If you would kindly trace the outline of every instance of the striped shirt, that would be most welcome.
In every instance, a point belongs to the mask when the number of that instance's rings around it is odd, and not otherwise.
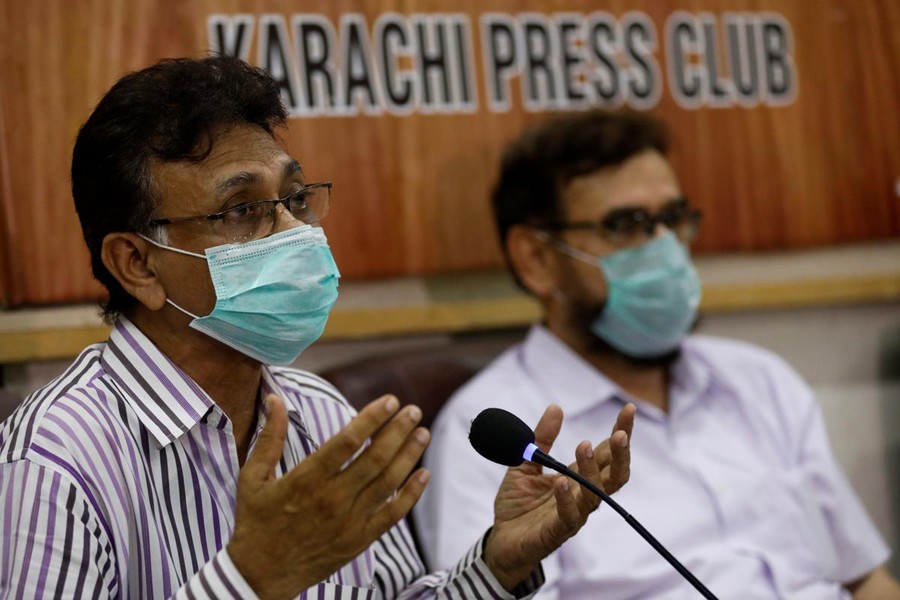
[[[231,421],[204,391],[161,352],[127,319],[119,318],[107,343],[88,347],[62,376],[28,397],[0,430],[0,598],[256,598],[232,562],[225,548],[233,530],[239,465]],[[404,522],[400,522],[351,562],[299,597],[306,599],[384,599],[469,598],[504,599],[531,595],[543,582],[540,568],[513,595],[503,590],[482,561],[483,538],[449,571],[427,574]],[[299,370],[262,366],[260,396],[276,392],[287,405],[290,427],[277,475],[289,471],[347,423],[355,413],[338,392],[324,380]],[[266,422],[263,410],[250,449]]]

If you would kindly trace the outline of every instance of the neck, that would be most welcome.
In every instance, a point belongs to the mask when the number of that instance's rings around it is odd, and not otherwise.
[[[240,464],[244,464],[257,420],[257,406],[260,382],[260,363],[198,331],[188,328],[191,319],[173,309],[167,307],[158,311],[137,310],[128,317],[160,350],[206,392],[231,421]]]
[[[548,318],[546,325],[551,332],[629,395],[649,403],[667,413],[669,409],[669,367],[673,357],[668,357],[657,360],[637,360],[624,355],[602,342],[591,333],[580,328],[567,326]]]
[[[637,364],[621,354],[595,352],[591,354],[583,355],[587,361],[613,381],[624,391],[634,397],[645,401],[657,407],[667,413],[669,409],[669,371],[667,366]]]

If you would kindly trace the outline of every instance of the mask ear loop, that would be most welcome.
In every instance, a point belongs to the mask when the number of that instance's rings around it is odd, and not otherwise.
[[[594,267],[598,267],[597,258],[579,249],[570,246],[558,238],[553,236],[545,230],[535,230],[535,234],[538,238],[547,243],[552,247],[564,254]],[[554,288],[551,292],[551,297],[561,304],[572,305],[574,301],[559,288]]]
[[[597,267],[598,258],[584,251],[573,247],[556,237],[552,236],[545,230],[536,230],[535,234],[540,239],[548,243],[562,253],[593,266]]]
[[[193,257],[200,258],[206,260],[206,256],[196,253],[177,248],[162,244],[142,234],[137,233],[138,236],[156,247]],[[165,301],[172,306],[184,314],[191,317],[196,320],[202,318],[190,312],[176,304],[168,296]]]
[[[206,260],[206,256],[205,255],[192,252],[174,247],[162,244],[142,234],[137,233],[138,236],[146,241],[151,244],[159,248],[194,257]]]
[[[167,297],[166,302],[184,314],[193,318],[193,319],[198,320],[202,318],[190,312],[176,304],[172,300]]]

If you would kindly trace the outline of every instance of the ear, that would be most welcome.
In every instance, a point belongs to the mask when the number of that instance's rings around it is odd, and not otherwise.
[[[513,269],[520,280],[529,291],[539,299],[546,300],[550,298],[553,291],[557,286],[557,268],[558,254],[547,241],[540,236],[533,228],[523,225],[513,225],[508,232],[506,239],[506,249]]]
[[[101,249],[101,258],[105,267],[125,290],[150,310],[158,310],[164,307],[167,296],[162,283],[157,276],[152,263],[148,258],[149,243],[136,234],[129,232],[116,232],[105,235]]]

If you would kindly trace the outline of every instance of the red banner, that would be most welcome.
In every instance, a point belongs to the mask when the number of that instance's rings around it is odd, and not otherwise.
[[[211,49],[238,55],[269,70],[278,80],[292,117],[282,139],[312,180],[334,181],[333,208],[325,227],[344,277],[367,278],[460,271],[501,265],[488,200],[502,147],[527,124],[554,112],[623,106],[653,111],[670,125],[675,143],[673,160],[685,192],[706,214],[698,251],[775,250],[891,237],[900,233],[900,211],[894,189],[900,172],[900,36],[900,4],[891,0],[767,1],[736,0],[626,1],[609,2],[567,1],[434,0],[429,2],[289,1],[50,0],[7,3],[1,12],[0,129],[0,300],[15,305],[78,301],[97,297],[69,190],[68,173],[74,136],[102,94],[123,74],[170,56],[199,56]]]

